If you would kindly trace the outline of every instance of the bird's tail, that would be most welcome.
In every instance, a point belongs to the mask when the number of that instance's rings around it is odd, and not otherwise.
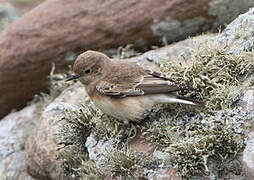
[[[176,94],[174,95],[176,99],[175,98],[176,103],[186,104],[191,105],[197,106],[204,107],[206,106],[206,102],[195,100],[191,98],[189,98]]]

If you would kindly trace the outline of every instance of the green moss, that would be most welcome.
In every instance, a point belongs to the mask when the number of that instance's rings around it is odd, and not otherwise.
[[[81,167],[76,171],[80,171],[81,177],[82,180],[101,180],[105,179],[103,175],[96,166],[94,162],[92,161],[86,161],[88,162],[83,162]]]
[[[159,148],[166,149],[166,151],[171,158],[173,166],[177,169],[180,175],[191,179],[197,175],[206,175],[212,172],[216,172],[218,177],[223,177],[227,176],[229,172],[241,172],[241,166],[237,165],[232,165],[232,161],[239,162],[239,153],[244,149],[244,143],[240,133],[242,128],[241,126],[245,119],[244,114],[241,114],[241,110],[234,109],[234,110],[223,111],[214,115],[191,112],[187,112],[170,117],[170,114],[162,113],[161,118],[157,121],[149,125],[147,129],[143,130],[143,134],[146,138],[148,140],[156,144]]]
[[[96,117],[94,117],[94,121],[96,125],[95,124],[94,130],[94,134],[97,139],[101,139],[106,137],[107,139],[116,137],[120,135],[122,125],[124,124],[118,121],[114,118],[102,113],[100,110],[97,111],[101,113],[97,113]]]
[[[228,108],[231,108],[234,102],[238,100],[241,94],[242,88],[240,85],[247,77],[254,73],[254,63],[252,54],[243,52],[237,55],[232,54],[228,54],[222,50],[218,48],[213,48],[216,46],[211,42],[204,42],[195,48],[193,55],[193,59],[191,67],[183,64],[184,63],[165,62],[161,64],[161,71],[167,75],[170,78],[178,82],[194,87],[197,90],[193,91],[184,91],[180,94],[197,99],[199,99],[207,102],[207,110],[211,111],[215,111]]]
[[[217,166],[216,170],[223,169],[221,168],[225,161],[228,161],[228,159],[234,159],[243,148],[244,146],[243,141],[241,137],[238,133],[235,133],[233,128],[229,125],[224,124],[220,123],[212,122],[205,127],[193,125],[189,125],[184,129],[188,129],[188,136],[179,139],[171,144],[168,149],[168,153],[172,156],[173,163],[179,171],[182,176],[190,177],[199,174],[205,174],[210,172],[209,167],[211,162],[217,162],[218,168]]]
[[[156,114],[160,121],[148,123],[147,127],[143,129],[143,135],[150,141],[154,143],[160,148],[168,148],[168,154],[172,159],[174,165],[182,176],[190,178],[198,174],[205,174],[210,171],[212,164],[217,164],[214,168],[218,173],[218,177],[222,177],[231,171],[242,171],[236,166],[230,167],[231,160],[235,160],[237,156],[244,146],[241,137],[235,130],[234,124],[225,123],[223,122],[233,122],[233,118],[214,117],[214,115],[218,110],[222,110],[233,107],[235,103],[239,98],[243,89],[241,83],[254,72],[254,65],[253,56],[246,53],[242,53],[238,55],[229,55],[222,51],[214,48],[210,42],[205,42],[198,47],[193,54],[192,66],[186,66],[183,62],[182,64],[169,62],[165,62],[160,65],[161,71],[168,75],[172,79],[194,87],[197,91],[187,91],[179,92],[183,95],[208,102],[207,103],[207,111],[201,110],[201,113],[189,106],[177,105],[168,105],[164,106],[164,111]],[[105,137],[110,138],[117,138],[121,133],[122,123],[111,117],[106,115],[94,106],[90,101],[78,111],[74,111],[67,112],[64,118],[68,123],[64,125],[60,132],[58,140],[59,145],[65,148],[59,157],[64,160],[62,165],[65,172],[69,177],[74,177],[86,179],[101,179],[101,173],[93,163],[89,163],[88,156],[84,143],[88,135],[93,132],[98,139]],[[143,162],[143,156],[133,151],[126,149],[124,150],[111,152],[107,158],[109,171],[114,175],[130,179],[139,175],[136,172]],[[51,74],[51,91],[49,97],[50,102],[67,87],[64,81],[68,75],[59,76]],[[117,54],[124,56],[122,51]],[[209,112],[209,116],[205,113]]]
[[[161,147],[165,147],[169,146],[172,142],[172,140],[174,132],[171,131],[175,131],[172,129],[172,125],[165,125],[165,120],[166,119],[162,118],[160,120],[155,122],[147,128],[143,128],[142,130],[142,134],[148,141],[152,142],[158,146]]]
[[[121,177],[124,178],[136,178],[138,177],[138,173],[137,175],[136,171],[142,165],[144,157],[144,155],[128,149],[123,149],[125,150],[120,150],[114,151],[109,154],[107,158],[108,159],[107,166],[112,175],[116,176],[116,175]]]
[[[63,119],[62,117],[63,122],[68,122],[63,124],[63,125],[56,133],[56,142],[58,146],[60,154],[57,158],[61,161],[61,165],[63,172],[64,176],[69,177],[67,178],[74,177],[81,177],[82,170],[76,171],[81,167],[83,163],[89,160],[87,150],[85,146],[86,138],[90,135],[93,124],[89,120],[94,116],[94,112],[87,106],[82,106],[78,111],[70,110],[66,110]]]
[[[207,102],[207,107],[204,109],[193,109],[189,106],[179,105],[164,105],[164,111],[159,116],[159,120],[149,124],[143,131],[143,136],[148,140],[154,143],[160,148],[167,149],[167,153],[171,158],[173,164],[181,176],[192,179],[197,175],[208,176],[212,173],[216,178],[227,177],[229,173],[235,173],[240,174],[242,171],[238,163],[231,162],[239,162],[239,156],[243,149],[244,145],[241,135],[239,132],[241,124],[240,119],[244,122],[244,114],[241,114],[241,110],[238,111],[234,106],[241,96],[244,89],[251,85],[254,72],[254,59],[252,54],[243,52],[237,55],[229,54],[216,48],[214,44],[206,41],[197,46],[193,51],[192,61],[189,60],[181,63],[173,62],[163,62],[160,66],[161,71],[170,78],[178,82],[194,87],[196,91],[183,91],[179,94],[189,97]]]

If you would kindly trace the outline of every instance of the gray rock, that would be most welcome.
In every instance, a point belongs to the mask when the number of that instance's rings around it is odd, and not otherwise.
[[[38,110],[35,105],[28,106],[20,111],[10,114],[0,121],[0,179],[28,180],[32,179],[24,170],[25,165],[24,161],[25,159],[25,155],[24,148],[26,140],[32,129],[34,129],[36,122],[38,119]]]
[[[218,40],[218,44],[222,45],[228,52],[229,53],[233,53],[237,54],[242,51],[246,51],[253,52],[254,46],[254,40],[253,36],[254,32],[254,8],[251,9],[251,10],[246,13],[241,15],[237,18],[231,23],[230,23],[224,31],[220,36]]]

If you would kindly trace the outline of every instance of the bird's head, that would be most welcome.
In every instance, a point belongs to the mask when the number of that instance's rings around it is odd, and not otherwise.
[[[75,75],[68,79],[66,80],[68,81],[76,79],[79,79],[82,84],[87,85],[94,81],[98,80],[102,77],[105,64],[106,66],[109,62],[110,64],[110,59],[105,55],[102,53],[101,53],[94,51],[88,50],[90,51],[87,51],[78,56],[74,63],[73,67],[73,71]]]

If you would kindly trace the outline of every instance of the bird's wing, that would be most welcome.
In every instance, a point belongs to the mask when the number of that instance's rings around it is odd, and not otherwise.
[[[181,85],[179,85],[173,81],[169,79],[164,75],[160,73],[148,70],[146,70],[147,74],[141,75],[136,78],[132,78],[127,81],[127,79],[126,78],[124,82],[118,83],[114,83],[106,81],[101,81],[101,82],[97,84],[96,88],[101,94],[110,96],[119,97],[134,96],[138,96],[152,94],[160,94],[178,91],[181,90],[189,89],[189,90],[193,89],[193,88]]]
[[[174,92],[182,90],[193,90],[193,88],[176,82],[166,77],[165,75],[158,72],[147,70],[148,74],[149,75],[144,76],[144,78],[142,82],[138,85],[135,87],[141,89],[144,93],[145,94],[161,94],[165,93]]]
[[[118,97],[135,96],[139,96],[144,94],[144,92],[140,89],[136,88],[137,85],[141,82],[143,78],[140,78],[133,82],[128,82],[120,83],[114,84],[116,83],[112,83],[105,81],[101,81],[101,82],[97,84],[96,89],[98,91],[102,94],[105,95]]]

